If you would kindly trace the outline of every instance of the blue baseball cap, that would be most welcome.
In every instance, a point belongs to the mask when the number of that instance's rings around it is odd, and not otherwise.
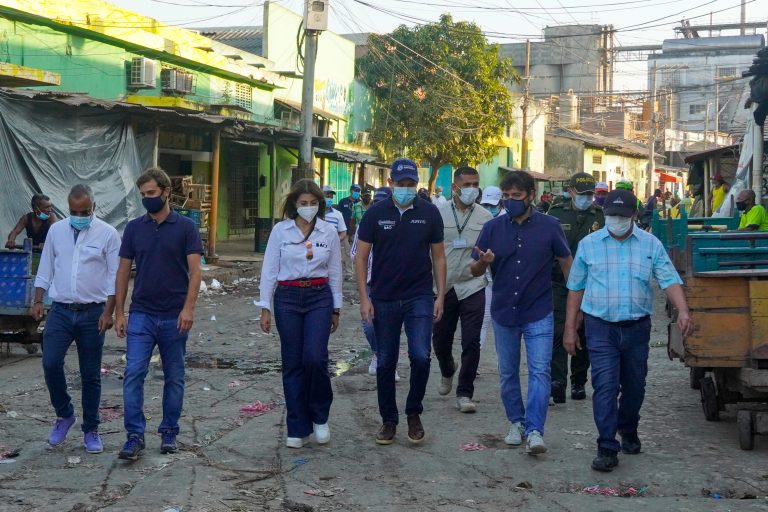
[[[361,188],[359,184],[352,184],[350,188],[350,190],[359,191],[361,191]]]
[[[404,159],[398,159],[394,161],[391,167],[390,174],[391,179],[396,182],[406,179],[411,179],[418,183],[419,180],[417,164],[412,160],[403,158]]]
[[[376,189],[375,193],[373,197],[373,201],[376,202],[387,199],[391,197],[392,191],[389,187],[381,187]]]

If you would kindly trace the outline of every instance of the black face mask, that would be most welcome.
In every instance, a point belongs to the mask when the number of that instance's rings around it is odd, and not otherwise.
[[[736,202],[736,208],[740,211],[745,211],[747,207],[747,203],[744,201],[740,201]]]

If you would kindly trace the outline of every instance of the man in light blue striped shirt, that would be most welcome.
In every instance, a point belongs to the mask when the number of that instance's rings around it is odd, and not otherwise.
[[[583,314],[586,329],[587,347],[592,365],[593,413],[598,432],[598,456],[592,461],[592,468],[599,471],[610,471],[617,465],[619,448],[626,454],[638,454],[642,448],[637,433],[639,414],[644,398],[653,301],[652,277],[656,280],[678,312],[677,323],[684,337],[692,331],[693,326],[680,278],[660,241],[652,235],[636,227],[637,199],[630,191],[618,189],[609,193],[604,203],[605,227],[585,237],[579,244],[567,284],[569,290],[563,346],[573,355],[580,346],[577,332]],[[622,437],[621,443],[616,441],[617,430]]]

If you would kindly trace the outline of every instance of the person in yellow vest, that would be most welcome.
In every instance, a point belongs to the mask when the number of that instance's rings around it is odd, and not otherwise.
[[[730,185],[726,183],[721,174],[718,173],[714,175],[712,180],[714,185],[711,192],[711,213],[713,214],[718,211],[718,210],[723,203],[727,194],[730,189]]]
[[[768,215],[764,207],[759,204],[755,204],[756,200],[756,196],[754,191],[750,189],[746,189],[739,192],[737,198],[736,207],[742,214],[738,230],[741,231],[768,231]]]
[[[669,215],[669,218],[675,219],[679,219],[681,215],[681,202],[679,198],[673,196],[670,201],[671,206],[668,211]]]

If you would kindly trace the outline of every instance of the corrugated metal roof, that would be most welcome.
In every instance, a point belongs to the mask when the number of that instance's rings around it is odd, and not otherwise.
[[[263,56],[263,27],[259,26],[232,26],[230,27],[209,27],[192,29],[199,32],[205,37],[256,55]]]
[[[557,128],[546,133],[582,141],[587,145],[593,147],[610,149],[620,153],[643,157],[648,155],[648,150],[645,146],[622,139],[584,132],[584,131],[561,128]]]

